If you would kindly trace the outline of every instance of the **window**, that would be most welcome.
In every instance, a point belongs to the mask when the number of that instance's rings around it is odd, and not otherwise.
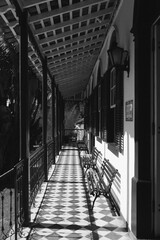
[[[114,141],[120,153],[121,152],[122,154],[124,147],[124,135],[123,131],[124,119],[124,111],[123,94],[124,96],[123,91],[123,71],[119,70],[116,74],[116,102],[115,113],[114,118],[115,116],[114,136]]]
[[[98,112],[97,116],[98,118],[98,128],[97,130],[99,138],[102,138],[102,88],[101,83],[102,85],[101,69],[101,61],[100,59],[98,70],[97,77],[98,93]]]
[[[113,139],[113,142],[116,148],[119,152],[123,152],[123,71],[113,68],[110,72],[110,111],[108,108],[108,113],[106,113],[110,115],[109,119],[112,121],[112,132],[108,131],[108,127],[110,126],[107,127],[107,131],[110,136],[110,139]]]
[[[98,71],[97,82],[97,86],[93,89],[92,93],[88,98],[86,102],[85,111],[85,127],[95,135],[107,142],[110,150],[117,154],[119,152],[123,153],[124,145],[124,139],[123,126],[124,122],[123,115],[123,86],[123,73],[120,69],[110,68],[106,71],[102,78],[100,72],[100,67]]]
[[[116,106],[116,70],[114,67],[111,71],[110,76],[110,106],[111,108],[115,108]]]
[[[98,89],[98,115],[99,121],[98,132],[99,132],[98,136],[101,138],[102,137],[101,134],[101,84],[99,84]]]
[[[91,96],[91,126],[93,135],[97,136],[99,135],[98,128],[99,123],[98,122],[99,118],[98,120],[98,86],[96,86],[93,90]]]
[[[102,100],[101,98],[102,106],[102,114],[101,121],[102,127],[101,125],[102,131],[102,138],[105,142],[112,143],[113,143],[114,139],[113,134],[114,130],[113,125],[113,114],[114,108],[110,108],[110,72],[108,69],[104,75],[102,81],[101,88],[101,92]]]
[[[84,128],[85,130],[89,130],[89,102],[87,98],[85,100],[84,115]]]
[[[112,150],[114,146],[116,150],[116,151],[123,152],[123,72],[119,70],[115,69],[107,70],[102,79],[101,90],[101,112],[102,110],[101,119],[102,139],[109,144],[112,145]]]

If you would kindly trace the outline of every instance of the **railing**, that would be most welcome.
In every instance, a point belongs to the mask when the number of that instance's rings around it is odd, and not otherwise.
[[[23,188],[24,180],[23,178],[25,169],[24,168],[24,160],[22,160],[13,167],[12,169],[0,176],[0,240],[4,240],[14,235],[14,238],[10,238],[17,240],[19,234],[23,238],[23,233],[24,213],[24,209]],[[44,148],[43,146],[39,148],[31,155],[30,160],[30,197],[29,201],[30,205],[29,208],[33,204],[35,197],[40,187],[43,182],[45,177],[44,168],[44,161],[46,161],[44,158]],[[47,145],[48,170],[53,162],[54,145],[52,140]]]
[[[9,184],[10,185],[13,180],[14,170],[14,168],[0,176],[0,192],[1,196],[0,203],[0,226],[0,239],[5,239],[10,236],[12,236],[15,232],[14,226],[15,220],[14,215],[15,217],[15,213],[14,204],[15,200],[14,193],[15,195],[14,188],[14,184],[13,186],[8,186],[8,182]],[[7,206],[7,209],[4,208]],[[7,184],[7,187],[3,187],[6,186]]]
[[[54,144],[53,140],[50,140],[47,144],[47,151],[48,165],[48,170],[50,168],[53,163],[54,165]]]
[[[24,221],[24,212],[23,205],[24,201],[23,196],[23,188],[24,164],[24,160],[22,160],[16,165],[14,169],[15,169],[15,240],[17,240],[17,233],[18,235],[18,232],[21,237],[23,226],[22,228]]]
[[[65,143],[76,142],[76,141],[80,141],[84,140],[85,136],[85,131],[82,127],[82,129],[80,128],[77,128],[73,129],[65,129],[64,132],[64,139]]]
[[[39,189],[41,185],[44,180],[45,175],[44,174],[44,148],[43,146],[39,148],[32,154],[32,155],[30,159],[30,202],[31,206]]]
[[[13,239],[17,240],[17,234],[18,232],[20,236],[21,235],[21,231],[24,220],[23,209],[23,196],[22,192],[23,174],[24,161],[22,160],[13,168],[4,174],[0,176],[0,198],[1,196],[0,203],[0,240],[5,240],[13,235],[16,237]]]

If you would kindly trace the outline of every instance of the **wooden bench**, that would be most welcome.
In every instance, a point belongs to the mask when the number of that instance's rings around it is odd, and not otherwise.
[[[88,169],[87,174],[87,180],[89,193],[94,196],[93,204],[91,209],[93,209],[96,199],[102,195],[107,198],[109,199],[113,209],[115,209],[115,205],[112,200],[111,195],[111,187],[116,175],[118,171],[118,170],[113,167],[110,163],[108,159],[104,159],[100,167],[97,165],[96,164],[96,168],[92,168]]]
[[[94,146],[91,154],[84,154],[84,155],[80,157],[81,161],[81,163],[82,169],[84,173],[84,177],[86,174],[88,169],[93,168],[95,168],[97,163],[98,157],[99,159],[102,158],[102,155],[100,151],[97,151],[99,150],[95,147]]]
[[[88,148],[86,144],[83,140],[80,140],[78,141],[77,142],[78,151],[80,152],[83,151],[88,154],[89,154],[89,152]]]

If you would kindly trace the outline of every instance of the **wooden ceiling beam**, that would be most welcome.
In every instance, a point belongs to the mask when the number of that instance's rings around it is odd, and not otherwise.
[[[70,74],[70,76],[67,76],[67,75],[64,77],[65,76],[61,77],[57,77],[56,80],[60,82],[65,82],[66,80],[77,79],[77,80],[82,78],[83,77],[91,75],[88,73],[93,69],[89,69],[87,73],[87,70],[83,71],[83,73],[82,75],[80,71],[76,73]]]
[[[80,65],[83,60],[84,64],[88,64],[90,61],[90,65],[92,65],[92,61],[94,60],[91,61],[89,57],[85,59],[84,60],[80,58],[79,59],[77,58],[78,59],[73,59],[73,61],[67,62],[66,60],[65,64],[62,64],[62,63],[58,65],[53,65],[51,69],[50,67],[52,73],[58,74],[58,71],[62,71],[67,68],[69,69],[71,65],[71,68],[75,63],[78,64],[79,64],[80,61]]]
[[[47,3],[45,2],[50,2],[50,0],[25,0],[21,1],[23,0],[17,0],[19,1],[23,2],[22,3],[23,8],[28,8],[34,6],[38,4]]]
[[[92,55],[92,60],[90,56],[81,56],[75,57],[73,60],[73,58],[65,60],[66,61],[59,63],[55,63],[54,61],[50,62],[53,63],[54,68],[55,67],[59,67],[59,66],[63,67],[63,65],[65,65],[69,63],[69,62],[74,63],[76,61],[82,60],[81,61],[89,60],[90,62],[94,60],[93,59],[97,58],[98,57],[94,55],[93,57]]]
[[[54,30],[65,27],[66,26],[70,26],[74,24],[81,23],[79,22],[87,21],[91,19],[97,18],[97,22],[93,24],[90,25],[90,28],[95,25],[95,27],[101,26],[105,24],[109,24],[109,23],[108,19],[106,19],[100,22],[99,20],[98,22],[98,18],[102,16],[102,17],[107,14],[106,11],[107,10],[102,10],[98,11],[99,12],[89,14],[82,17],[77,17],[79,18],[74,19],[59,23],[55,25],[53,25],[43,28],[37,29],[39,30],[34,30],[34,34],[36,35],[40,34]],[[32,23],[31,21],[30,23]]]
[[[53,52],[45,55],[48,57],[52,57],[58,54],[58,55],[63,53],[65,54],[70,51],[76,50],[76,49],[83,48],[84,51],[86,51],[91,48],[91,44],[95,43],[95,44],[99,42],[103,43],[102,42],[103,40],[102,36],[101,38],[99,38],[95,40],[90,41],[83,43],[77,45],[79,46],[73,46],[69,48],[63,49],[56,52]],[[78,51],[76,51],[73,53],[71,54],[76,54],[80,52]],[[100,45],[94,45],[93,47],[95,48],[99,46]],[[89,46],[88,49],[87,46],[88,46]],[[82,47],[86,47],[87,48],[85,48]],[[68,57],[68,54],[67,55]]]
[[[71,83],[69,82],[65,84],[58,84],[59,88],[62,88],[63,86],[63,91],[66,91],[67,93],[67,91],[72,89],[73,88],[78,89],[82,88],[81,89],[86,85],[85,83],[83,84],[79,82],[77,85],[73,82],[73,84],[69,84]],[[87,78],[86,81],[88,80]],[[80,89],[79,91],[81,91]]]
[[[44,13],[29,17],[29,21],[33,23],[34,22],[44,19],[58,15],[61,15],[65,13],[79,9],[85,7],[92,5],[100,3],[101,2],[105,2],[109,0],[98,0],[98,1],[98,3],[97,3],[97,1],[97,0],[88,0],[86,1],[81,2],[71,5],[61,8],[49,11]],[[23,8],[28,8],[28,6],[27,6]],[[24,0],[23,0],[23,4],[24,2]],[[39,3],[35,4],[36,5]],[[28,0],[27,1],[28,3]]]
[[[43,48],[42,47],[42,52],[45,52],[49,50],[59,48],[63,46],[65,47],[65,46],[69,44],[73,44],[74,42],[78,42],[82,40],[84,40],[84,36],[79,36],[73,39],[68,40],[64,42],[58,43],[54,46],[54,45]],[[99,35],[104,34],[104,30],[98,30],[98,31],[90,33],[87,34],[87,38],[90,38],[91,36],[91,38],[96,35],[98,36]]]
[[[71,64],[65,64],[65,66],[63,66],[59,67],[56,71],[56,67],[51,68],[49,69],[53,72],[51,73],[60,74],[62,72],[69,71],[75,68],[77,69],[77,68],[92,66],[92,62],[87,59],[85,60],[81,60],[74,62],[76,61],[71,62]]]
[[[64,55],[65,56],[60,56],[54,59],[54,62],[55,61],[65,59],[67,60],[68,57],[70,57],[74,58],[74,55],[78,55],[77,56],[81,53],[84,55],[86,55],[90,54],[89,51],[94,50],[96,48],[100,48],[102,44],[101,42],[100,44],[96,44],[98,45],[92,47],[92,46],[85,50],[83,49],[78,51],[74,53],[66,54],[66,56]],[[53,60],[52,58],[52,60],[48,60],[48,63],[52,62]],[[88,53],[83,53],[86,52]],[[95,52],[96,54],[96,51]]]
[[[58,39],[63,38],[67,36],[68,36],[78,33],[85,31],[86,31],[93,28],[93,29],[97,27],[102,27],[100,26],[106,25],[107,28],[108,24],[108,23],[105,22],[104,24],[95,23],[94,27],[92,27],[92,24],[87,26],[82,27],[74,30],[66,31],[68,32],[63,32],[59,34],[49,37],[47,37],[41,40],[38,39],[38,36],[37,38],[37,42],[40,44],[42,44],[57,40]],[[35,35],[34,31],[33,34]],[[82,18],[81,19],[82,21]]]
[[[83,68],[88,68],[93,65],[91,64],[93,63],[88,62],[87,64],[87,61],[85,62],[80,63],[82,62],[79,63],[79,61],[76,66],[74,64],[69,66],[67,65],[64,67],[57,70],[59,71],[55,71],[53,70],[52,72],[52,69],[50,69],[52,74],[56,75],[57,74],[58,75],[62,73],[67,73],[71,71],[73,70],[71,69],[77,69],[75,70]]]
[[[17,31],[18,17],[21,11],[28,10],[29,14],[28,21],[29,34],[33,47],[28,49],[29,53],[28,54],[29,60],[36,73],[42,79],[42,63],[45,57],[48,57],[48,70],[47,81],[55,80],[56,85],[61,86],[59,88],[64,96],[71,96],[84,89],[92,73],[92,71],[98,58],[98,55],[103,44],[109,26],[117,9],[118,4],[118,0],[114,0],[111,8],[108,0],[82,0],[72,5],[72,0],[70,0],[68,6],[62,7],[62,0],[57,0],[58,4],[58,9],[52,9],[51,2],[54,0],[11,0],[7,0],[8,7],[0,8],[1,13],[4,17],[8,16],[5,13],[10,9],[15,17],[16,18],[10,21],[9,17],[4,20],[6,24],[14,34],[13,38],[17,38]],[[88,14],[82,16],[83,11],[86,8]],[[68,21],[66,21],[64,13],[68,13]],[[33,54],[37,54],[36,58],[34,58]],[[39,57],[40,62],[36,61]],[[60,22],[56,23],[56,19]],[[59,17],[59,20],[54,17]],[[94,36],[98,37],[95,40]],[[91,46],[93,42],[95,45]],[[100,3],[106,3],[103,5]],[[66,38],[70,36],[70,39]],[[54,58],[56,54],[58,56]]]
[[[69,86],[69,85],[64,87],[63,85],[63,87],[58,85],[60,90],[61,90],[62,93],[64,97],[67,97],[71,95],[71,94],[74,95],[77,93],[78,93],[84,90],[85,85],[80,86],[82,85],[77,86],[73,85],[75,86]]]
[[[58,75],[56,78],[56,80],[63,81],[67,79],[71,79],[73,77],[77,77],[78,78],[84,76],[86,76],[84,75],[89,73],[87,72],[89,72],[93,69],[90,68],[86,69],[85,69],[81,71],[79,71],[81,70],[72,72],[68,75],[67,73],[66,76],[62,75]]]

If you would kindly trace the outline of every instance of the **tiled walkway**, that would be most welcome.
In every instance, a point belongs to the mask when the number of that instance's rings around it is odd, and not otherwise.
[[[43,199],[41,198],[42,192],[36,199],[35,206],[41,202],[38,212],[37,212],[36,208],[32,208],[32,217],[34,221],[32,230],[30,235],[30,239],[35,240],[75,240],[79,239],[86,240],[129,240],[128,234],[122,219],[111,212],[108,202],[104,197],[98,199],[92,212],[90,209],[91,200],[86,190],[87,186],[83,177],[82,176],[82,169],[81,169],[79,156],[76,147],[69,146],[65,146],[62,151],[47,185]]]

